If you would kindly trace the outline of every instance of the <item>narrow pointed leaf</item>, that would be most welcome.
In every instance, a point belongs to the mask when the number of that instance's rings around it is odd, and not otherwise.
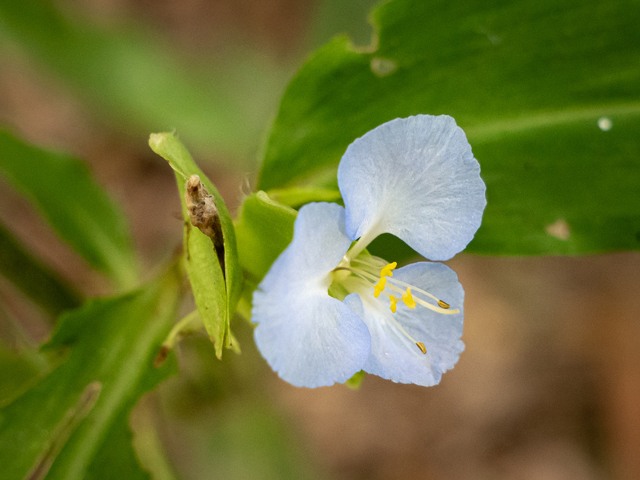
[[[130,233],[123,213],[93,177],[86,165],[79,160],[64,154],[46,151],[24,143],[7,132],[0,131],[0,174],[17,190],[26,196],[58,234],[93,267],[108,275],[121,287],[131,287],[138,282],[137,264]]]
[[[45,311],[53,319],[64,310],[73,309],[81,304],[81,296],[75,291],[54,271],[45,265],[24,248],[20,242],[0,223],[0,274],[10,282],[26,296]]]

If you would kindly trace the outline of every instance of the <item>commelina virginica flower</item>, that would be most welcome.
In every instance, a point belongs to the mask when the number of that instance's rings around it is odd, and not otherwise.
[[[327,203],[309,204],[300,209],[295,225],[293,241],[274,263],[253,296],[252,321],[258,324],[255,330],[256,343],[263,356],[280,377],[296,386],[317,387],[344,382],[360,370],[397,382],[429,386],[439,383],[442,373],[454,366],[464,348],[462,340],[464,291],[454,271],[438,262],[420,262],[396,269],[397,264],[370,255],[365,248],[381,233],[392,233],[426,258],[437,261],[447,260],[465,248],[479,227],[486,203],[485,186],[479,175],[480,169],[464,133],[449,116],[420,115],[385,123],[356,140],[347,149],[338,167],[338,183],[345,207]]]

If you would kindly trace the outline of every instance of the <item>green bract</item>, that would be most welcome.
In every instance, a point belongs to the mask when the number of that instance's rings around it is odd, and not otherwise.
[[[149,144],[156,153],[166,159],[174,170],[182,203],[185,225],[184,242],[186,266],[197,306],[206,329],[216,348],[216,355],[221,359],[223,346],[231,347],[231,338],[229,325],[239,297],[242,280],[237,251],[235,232],[229,213],[222,198],[215,187],[197,166],[189,153],[179,140],[171,133],[151,134]],[[223,273],[211,240],[190,224],[184,197],[186,180],[192,175],[198,175],[214,199],[219,213],[223,236],[225,269]]]

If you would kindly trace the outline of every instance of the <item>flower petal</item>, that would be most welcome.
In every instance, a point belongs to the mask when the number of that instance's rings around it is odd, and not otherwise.
[[[258,324],[254,333],[258,348],[272,368],[285,380],[297,386],[317,387],[345,381],[362,368],[370,353],[370,336],[363,321],[340,301],[327,295],[331,271],[340,262],[351,242],[344,232],[344,208],[334,204],[309,204],[301,209],[295,223],[293,241],[275,262],[253,295],[252,321]]]
[[[371,292],[361,294],[362,302],[360,306],[351,297],[344,300],[367,324],[371,337],[371,354],[362,370],[399,383],[412,383],[425,386],[431,386],[439,383],[443,373],[454,366],[464,348],[464,344],[460,339],[463,327],[463,309],[464,291],[457,279],[456,273],[441,263],[421,262],[404,267],[395,271],[393,278],[416,286],[427,291],[451,304],[451,308],[460,308],[460,313],[447,315],[434,312],[418,305],[415,309],[411,310],[402,303],[398,303],[396,314],[391,314],[387,303],[381,303],[382,296],[375,300]],[[424,343],[428,352],[424,355],[416,345],[403,334],[389,317],[392,316],[416,341]]]
[[[396,119],[379,126],[353,142],[346,150],[338,169],[338,183],[346,208],[346,232],[353,240],[366,235],[372,239],[384,232],[395,234],[424,257],[435,260],[446,260],[465,248],[479,228],[486,203],[484,183],[479,175],[480,169],[464,133],[450,116],[417,115],[413,117]]]
[[[339,205],[331,203],[312,203],[304,206],[300,209],[294,225],[294,235],[291,243],[274,263],[265,277],[260,287],[268,283],[285,281],[287,289],[295,284],[324,281],[329,273],[336,267],[350,246],[351,242],[345,231],[345,209]]]

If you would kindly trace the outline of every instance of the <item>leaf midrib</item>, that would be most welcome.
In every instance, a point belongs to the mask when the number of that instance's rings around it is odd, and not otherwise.
[[[577,109],[571,109],[542,112],[535,114],[480,124],[464,128],[468,138],[475,143],[487,142],[504,135],[520,133],[536,129],[591,120],[597,121],[601,116],[633,116],[640,115],[640,102],[630,102],[632,103]]]

